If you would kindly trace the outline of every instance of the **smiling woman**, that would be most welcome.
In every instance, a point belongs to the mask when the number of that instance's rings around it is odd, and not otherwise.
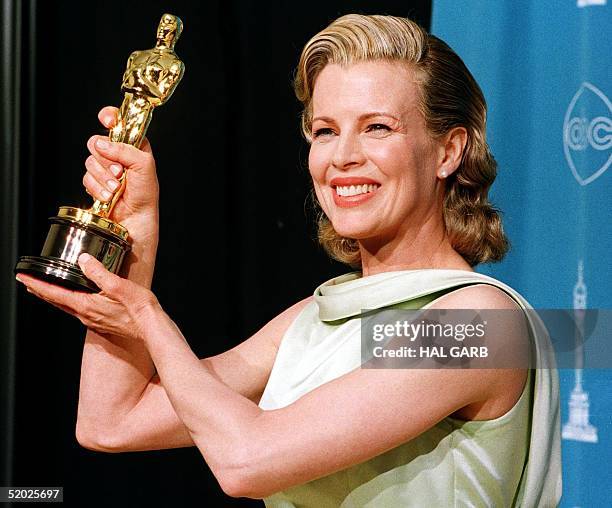
[[[304,107],[302,123],[304,133],[312,142],[311,163],[324,163],[332,148],[321,149],[317,146],[339,132],[338,120],[321,112],[335,108],[347,124],[349,114],[360,111],[361,133],[369,135],[358,139],[392,138],[386,143],[359,144],[340,148],[372,150],[376,157],[385,157],[389,150],[398,150],[391,158],[406,156],[401,150],[409,152],[414,169],[403,176],[418,179],[418,190],[414,184],[403,189],[415,203],[421,200],[418,193],[443,201],[444,228],[453,248],[471,265],[500,260],[508,248],[499,216],[487,199],[487,193],[496,176],[496,165],[486,143],[486,104],[479,86],[456,53],[435,36],[425,34],[417,25],[392,18],[363,18],[346,15],[316,36],[304,47],[296,78],[296,92]],[[337,231],[326,213],[319,220],[319,237],[330,255],[341,261],[356,265],[360,264],[360,249],[356,237]],[[451,146],[460,157],[459,167],[439,168],[436,183],[430,179],[436,173],[425,167],[434,150],[441,149],[440,142]],[[378,184],[354,179],[337,185]],[[360,199],[336,201],[346,207]],[[347,102],[336,103],[334,98],[341,92]],[[428,173],[429,179],[418,173],[419,169]],[[359,156],[359,151],[344,156]],[[364,72],[363,66],[370,67],[370,72]],[[396,196],[402,201],[407,196]]]
[[[411,238],[416,239],[415,228],[427,228],[423,235],[429,245],[437,250],[436,255],[452,256],[454,267],[469,269],[469,265],[447,245],[445,253],[429,242],[436,239],[444,242],[445,234],[442,218],[437,212],[441,207],[444,195],[443,178],[436,178],[436,169],[440,164],[440,157],[446,157],[447,163],[437,171],[450,173],[459,162],[466,136],[465,128],[460,127],[450,134],[449,140],[438,143],[431,138],[419,109],[419,90],[414,78],[414,72],[403,62],[365,61],[346,66],[330,63],[317,76],[312,101],[312,140],[309,163],[316,195],[326,217],[321,226],[331,228],[338,234],[340,243],[349,238],[354,247],[356,260],[362,260],[364,276],[381,270],[380,262],[389,269],[398,263],[409,269],[410,260],[396,248]],[[382,239],[386,255],[360,256],[360,246],[370,252],[377,250]],[[343,193],[353,194],[366,183],[372,185],[372,191],[343,197]],[[423,252],[411,249],[415,261],[423,268]],[[448,155],[446,143],[454,151]]]
[[[554,506],[561,496],[558,383],[546,335],[533,317],[523,311],[531,307],[520,294],[501,282],[473,271],[476,264],[501,258],[507,248],[499,217],[486,198],[496,172],[485,138],[486,109],[482,93],[456,53],[408,19],[385,16],[348,15],[338,19],[306,44],[296,75],[296,92],[304,105],[303,128],[310,145],[309,168],[317,201],[321,208],[320,239],[333,256],[361,269],[319,285],[313,296],[295,304],[237,347],[214,357],[198,359],[149,289],[158,241],[158,203],[154,161],[148,143],[143,151],[117,143],[102,145],[98,136],[90,139],[85,186],[99,200],[115,164],[130,171],[120,219],[136,234],[126,279],[108,273],[96,259],[80,256],[83,272],[103,290],[97,295],[80,294],[22,276],[30,291],[79,318],[88,328],[82,366],[77,438],[86,448],[110,452],[196,446],[228,495],[264,498],[267,507]],[[390,309],[460,309],[513,311],[510,318],[489,321],[480,343],[491,357],[512,350],[528,360],[511,368],[362,369],[361,347],[363,310]],[[116,110],[105,108],[99,117],[106,127],[114,123]]]

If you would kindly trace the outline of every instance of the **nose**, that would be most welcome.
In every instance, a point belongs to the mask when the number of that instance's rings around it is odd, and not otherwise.
[[[365,156],[358,135],[350,133],[346,133],[338,136],[334,152],[330,163],[337,169],[345,170],[362,165],[365,161]]]

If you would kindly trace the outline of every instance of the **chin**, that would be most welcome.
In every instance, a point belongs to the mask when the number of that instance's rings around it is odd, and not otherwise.
[[[358,240],[366,239],[375,236],[375,227],[371,224],[369,224],[365,221],[359,221],[354,218],[351,220],[333,220],[331,221],[335,231],[341,236],[347,238]]]

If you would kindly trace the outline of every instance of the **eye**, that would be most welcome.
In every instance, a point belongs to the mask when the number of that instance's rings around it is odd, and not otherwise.
[[[382,132],[380,133],[387,131],[387,132],[391,130],[389,126],[379,123],[375,123],[377,124],[371,124],[367,126],[366,132]]]
[[[322,136],[326,136],[333,135],[333,130],[330,128],[322,128],[315,130],[313,133],[313,139],[316,139]]]

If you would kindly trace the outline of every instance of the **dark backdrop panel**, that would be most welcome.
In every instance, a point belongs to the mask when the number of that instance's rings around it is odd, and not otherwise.
[[[207,356],[226,350],[247,337],[280,311],[309,294],[325,279],[348,270],[328,260],[316,244],[306,198],[310,189],[306,165],[307,149],[299,130],[299,105],[292,94],[291,77],[304,42],[338,15],[353,12],[408,15],[428,26],[430,6],[428,1],[387,1],[365,2],[316,1],[307,3],[238,1],[228,2],[135,2],[117,1],[93,2],[41,1],[33,3],[36,19],[35,68],[25,74],[35,93],[30,113],[36,118],[20,128],[26,134],[23,149],[32,164],[21,166],[19,254],[39,254],[48,228],[47,218],[61,205],[90,206],[81,184],[88,136],[103,132],[95,117],[101,106],[121,104],[120,81],[130,51],[152,47],[158,19],[165,10],[182,17],[185,30],[175,49],[186,65],[185,77],[168,104],[156,111],[148,134],[156,157],[161,190],[161,237],[154,289],[168,313],[174,318],[198,355]],[[83,329],[77,321],[19,291],[18,304],[15,437],[13,461],[14,485],[64,485],[66,501],[79,505],[163,506],[174,500],[178,506],[261,506],[260,501],[234,500],[224,496],[196,449],[110,455],[80,449],[74,435]]]

